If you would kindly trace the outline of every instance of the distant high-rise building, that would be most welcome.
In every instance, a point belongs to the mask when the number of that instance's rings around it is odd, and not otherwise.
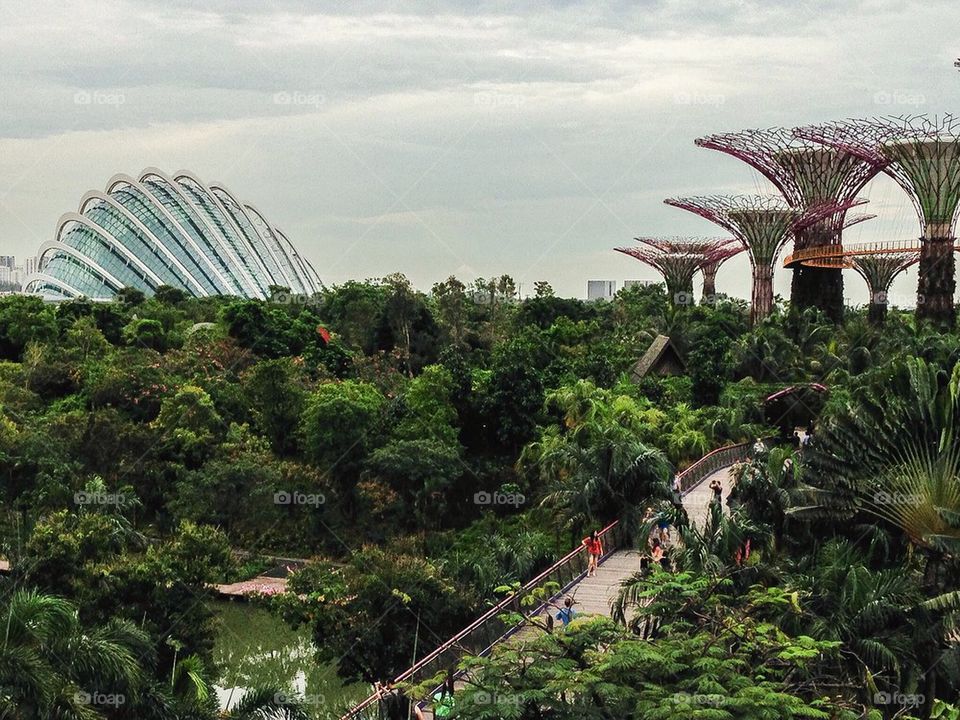
[[[623,285],[623,289],[625,290],[635,286],[647,286],[651,285],[656,282],[652,280],[625,280]]]
[[[587,286],[587,301],[606,300],[611,300],[616,293],[617,286],[617,282],[612,280],[589,280]]]
[[[20,291],[23,283],[29,273],[35,271],[38,263],[37,257],[26,257],[23,264],[18,263],[15,256],[0,256],[0,292],[8,293]]]

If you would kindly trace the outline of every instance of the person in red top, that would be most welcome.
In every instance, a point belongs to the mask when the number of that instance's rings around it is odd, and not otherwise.
[[[603,553],[602,543],[598,531],[594,530],[591,535],[585,538],[582,542],[588,553],[588,577],[596,574],[598,560]]]

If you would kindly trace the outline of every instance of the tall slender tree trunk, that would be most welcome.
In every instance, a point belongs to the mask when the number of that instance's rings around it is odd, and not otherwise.
[[[751,311],[751,322],[755,324],[771,314],[773,307],[773,266],[755,266],[753,272],[752,304]]]
[[[887,295],[886,291],[877,291],[871,293],[870,302],[868,308],[868,322],[878,326],[884,324],[887,312]]]
[[[798,265],[793,268],[793,275],[791,285],[791,307],[801,310],[810,307],[818,308],[833,322],[838,323],[842,321],[843,311],[843,277],[841,268],[823,268]],[[793,252],[821,246],[839,245],[838,239],[829,223],[818,223],[798,233]]]
[[[673,304],[679,306],[695,305],[695,299],[692,285],[683,288],[675,283],[667,283],[667,292]]]
[[[954,295],[955,287],[955,272],[953,250],[955,240],[951,234],[951,228],[949,223],[930,223],[921,242],[916,316],[917,320],[927,320],[952,329],[955,323]]]
[[[718,270],[719,263],[710,263],[701,268],[703,276],[703,284],[701,300],[701,304],[711,304],[715,301],[716,291],[715,281]]]

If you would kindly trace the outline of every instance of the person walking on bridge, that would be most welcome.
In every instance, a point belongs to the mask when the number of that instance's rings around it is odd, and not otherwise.
[[[671,487],[672,496],[671,501],[676,507],[682,506],[682,485],[679,474],[674,476]]]
[[[412,717],[422,720],[423,714],[419,707],[413,704],[408,697],[391,682],[384,684],[377,683],[374,687],[379,698],[379,715],[382,720],[408,720]]]
[[[568,596],[564,601],[564,607],[557,613],[556,618],[561,621],[564,627],[568,625],[576,615],[576,612],[573,607],[573,598]]]
[[[433,714],[435,718],[445,718],[453,716],[455,705],[454,693],[455,691],[455,679],[452,671],[448,671],[446,678],[442,686],[434,695],[432,699],[433,709]]]
[[[654,539],[651,549],[650,556],[651,561],[656,564],[662,564],[665,556],[664,551],[659,539]]]
[[[713,494],[711,502],[715,502],[719,504],[722,502],[722,493],[723,489],[721,481],[716,478],[710,482],[709,487]]]
[[[588,565],[587,576],[590,577],[596,574],[597,565],[599,560],[603,553],[603,548],[598,531],[594,530],[589,536],[583,539],[582,544],[586,548],[588,555]]]

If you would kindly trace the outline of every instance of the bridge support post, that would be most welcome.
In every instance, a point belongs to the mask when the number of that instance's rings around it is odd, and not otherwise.
[[[843,309],[843,293],[844,289],[842,269],[798,265],[794,267],[791,288],[791,307],[801,310],[810,307],[815,307],[834,323],[842,323]],[[836,236],[828,221],[807,228],[798,234],[795,244],[795,252],[812,248],[838,245]]]
[[[954,304],[955,280],[954,245],[955,241],[951,234],[950,223],[930,223],[921,242],[916,317],[920,320],[927,320],[949,328],[954,327],[956,315]]]
[[[766,266],[755,266],[754,271],[754,278],[752,291],[751,312],[751,323],[755,324],[770,315],[773,309],[773,268]]]

